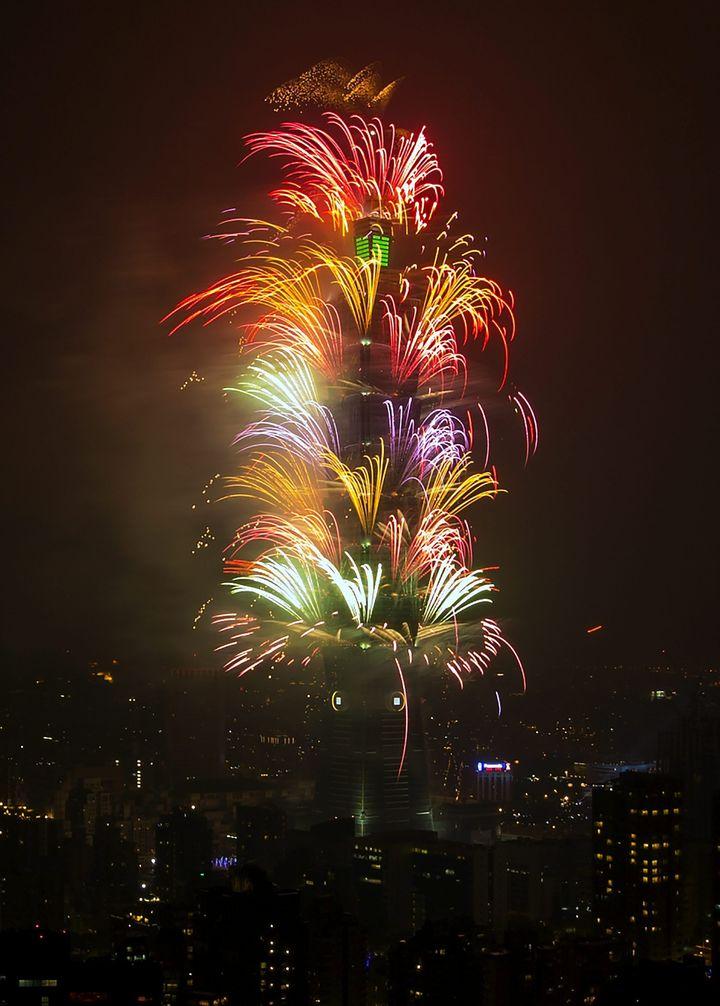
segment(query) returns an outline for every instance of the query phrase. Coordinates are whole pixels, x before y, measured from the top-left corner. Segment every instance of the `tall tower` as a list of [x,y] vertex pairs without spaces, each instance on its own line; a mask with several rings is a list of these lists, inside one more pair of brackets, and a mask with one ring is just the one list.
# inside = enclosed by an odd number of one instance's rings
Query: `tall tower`
[[704,699],[702,708],[697,704],[670,729],[659,736],[658,768],[682,782],[684,799],[683,858],[683,934],[686,945],[701,945],[708,939],[715,940],[719,931],[720,903],[713,885],[707,881],[717,869],[719,829],[718,802],[720,791],[720,714],[716,704]]
[[329,698],[325,715],[323,772],[318,786],[319,810],[328,817],[354,818],[356,834],[363,835],[396,830],[424,830],[432,828],[428,778],[428,762],[422,716],[420,681],[409,681],[405,691],[399,689],[396,669],[385,661],[374,659],[370,651],[361,652],[362,656],[349,658],[345,650],[325,654]]
[[[399,830],[425,830],[432,827],[427,751],[421,707],[420,674],[409,669],[402,689],[392,657],[362,644],[355,650],[326,648],[323,655],[328,693],[324,719],[325,758],[318,788],[318,810],[327,817],[354,818],[357,835]],[[382,316],[382,296],[396,287],[404,260],[400,222],[369,215],[355,222],[352,235],[354,255],[362,262],[379,261],[378,294],[370,323],[364,333],[346,344],[348,366],[356,386],[344,396],[337,419],[342,439],[357,464],[387,429],[387,400],[391,377],[391,349]],[[411,402],[412,418],[419,424],[422,410],[412,397],[417,391],[417,380],[406,383],[402,390]],[[401,494],[405,512],[417,511],[417,486]],[[353,331],[351,320],[343,310],[344,332]],[[370,552],[369,538],[357,542],[361,550]]]
[[[325,712],[324,738],[327,756],[318,790],[320,812],[330,817],[354,818],[357,835],[399,830],[423,830],[432,829],[427,748],[422,713],[421,675],[417,668],[408,668],[401,688],[393,658],[362,643],[355,651],[325,649],[324,655],[328,700]],[[350,368],[359,389],[347,395],[339,411],[341,435],[358,462],[387,429],[387,400],[391,379],[391,349],[382,316],[382,296],[397,287],[400,271],[406,264],[400,222],[369,215],[355,222],[352,236],[355,255],[362,262],[378,261],[380,268],[376,304],[366,333],[347,346]],[[405,382],[401,390],[410,404],[411,418],[420,425],[423,410],[415,400],[417,379]],[[416,514],[419,508],[417,485],[397,494],[405,513]],[[357,544],[369,552],[370,542],[366,538]],[[344,330],[353,331],[349,318]]]
[[[320,800],[328,816],[354,816],[360,833],[430,826],[428,780],[421,706],[423,675],[442,667],[461,687],[472,673],[503,687],[492,668],[495,657],[506,649],[524,677],[518,656],[489,614],[494,585],[474,560],[469,508],[498,496],[486,415],[478,400],[487,390],[470,377],[462,346],[472,338],[497,347],[501,361],[500,388],[507,377],[508,347],[514,336],[513,298],[480,272],[482,253],[456,226],[457,213],[434,220],[443,193],[441,168],[423,127],[416,133],[382,121],[377,115],[389,92],[377,89],[374,74],[353,75],[341,86],[320,67],[280,90],[273,100],[277,107],[307,107],[309,93],[349,114],[324,111],[320,124],[298,121],[245,137],[251,154],[265,153],[282,166],[283,184],[271,192],[285,222],[227,219],[228,235],[246,244],[237,271],[186,299],[178,308],[188,320],[238,319],[244,368],[234,389],[252,409],[251,420],[237,435],[243,463],[228,481],[228,497],[254,501],[252,516],[246,509],[225,556],[226,587],[241,600],[239,610],[216,615],[229,670],[244,674],[270,664],[323,665],[328,686]],[[526,398],[511,398],[526,434],[526,461],[538,441]]]

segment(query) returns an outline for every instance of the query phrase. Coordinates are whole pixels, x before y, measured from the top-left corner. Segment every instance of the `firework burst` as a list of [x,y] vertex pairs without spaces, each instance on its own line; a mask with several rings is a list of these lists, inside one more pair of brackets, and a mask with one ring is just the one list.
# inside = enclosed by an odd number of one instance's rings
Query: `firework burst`
[[[408,133],[374,119],[327,113],[322,127],[296,122],[246,138],[250,154],[266,154],[280,164],[285,180],[270,196],[287,213],[284,224],[227,217],[223,233],[243,249],[235,272],[185,299],[171,314],[175,330],[195,320],[207,324],[230,314],[237,326],[245,368],[231,391],[255,409],[254,419],[237,434],[243,465],[227,482],[227,497],[251,500],[259,510],[239,527],[225,554],[226,587],[242,609],[216,616],[228,669],[242,675],[261,665],[301,656],[303,667],[326,646],[386,650],[406,696],[410,672],[441,665],[463,686],[470,676],[486,676],[499,653],[506,650],[525,682],[520,658],[487,611],[497,591],[486,569],[473,568],[473,539],[467,513],[493,500],[500,490],[492,461],[487,406],[473,398],[463,346],[470,340],[500,348],[501,365],[495,381],[501,389],[507,382],[509,349],[515,334],[513,298],[480,272],[481,257],[468,234],[455,235],[456,213],[440,226],[433,221],[443,191],[437,158],[423,131]],[[515,390],[505,397],[522,421],[526,463],[539,444],[537,419],[525,395]]]

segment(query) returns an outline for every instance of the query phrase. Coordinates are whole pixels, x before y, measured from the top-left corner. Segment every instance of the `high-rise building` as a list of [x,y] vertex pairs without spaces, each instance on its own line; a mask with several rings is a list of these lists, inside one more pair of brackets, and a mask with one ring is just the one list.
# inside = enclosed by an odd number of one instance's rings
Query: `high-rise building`
[[193,810],[176,808],[172,813],[164,816],[159,820],[156,831],[156,881],[157,891],[161,898],[172,901],[184,898],[204,884],[209,873],[212,854],[212,830],[204,816]]
[[55,795],[54,818],[62,823],[65,836],[92,846],[97,819],[109,819],[121,817],[127,779],[124,770],[116,763],[108,765],[89,767],[82,766],[74,768],[67,776]]
[[[479,949],[475,944],[472,932],[449,921],[427,927],[407,940],[403,940],[393,946],[389,954],[388,1002],[393,1006],[410,1006],[417,1003],[461,1004],[471,1002],[486,1002],[481,996],[483,988],[482,971]],[[490,1000],[500,1006],[509,1006],[510,998],[496,997]]]
[[442,919],[455,918],[486,926],[490,918],[490,861],[488,847],[438,840],[434,833],[417,832],[413,833],[394,833],[355,839],[353,853],[353,909],[362,923],[367,926],[371,944],[379,939],[402,937],[417,931],[427,923]]
[[63,840],[61,824],[51,819],[27,816],[6,806],[0,817],[0,930],[31,929],[38,925],[60,931],[64,926],[64,908],[66,877],[60,866],[63,862]]
[[410,848],[409,863],[412,928],[417,931],[429,922],[453,919],[470,920],[478,924],[488,924],[489,852],[487,847],[443,841],[427,842],[418,841]]
[[90,900],[95,917],[99,920],[99,925],[106,925],[111,915],[121,915],[127,913],[135,905],[139,891],[138,884],[138,865],[136,852],[132,843],[123,837],[121,828],[116,821],[99,819],[96,826],[93,845]]
[[307,938],[305,928],[300,912],[300,897],[295,891],[279,891],[274,894],[266,928],[261,937],[260,960],[260,989],[262,1006],[300,1006],[307,1003]]
[[476,798],[482,802],[500,804],[506,804],[511,800],[513,775],[510,762],[502,760],[478,760],[476,766]]
[[594,907],[597,924],[604,935],[624,937],[633,955],[659,960],[670,958],[678,951],[680,944],[682,873],[682,792],[680,783],[666,775],[626,772],[605,788],[593,790],[593,831]]
[[309,913],[308,928],[308,1001],[319,1006],[366,1006],[366,969],[367,953],[365,933],[354,917],[343,911],[334,898],[316,898]]
[[235,823],[238,863],[254,862],[268,869],[273,867],[282,849],[287,827],[287,816],[279,807],[269,802],[258,805],[237,805],[236,810],[236,819]]
[[460,802],[446,802],[433,807],[433,819],[440,838],[467,843],[490,843],[500,832],[503,806],[474,799]]
[[[368,640],[356,648],[324,648],[329,703],[326,709],[324,746],[326,771],[319,784],[320,810],[329,817],[353,817],[360,836],[388,830],[431,829],[428,762],[421,705],[419,673],[408,667],[400,676],[391,651],[374,649]],[[378,389],[386,387],[391,370],[390,334],[381,311],[375,310],[362,337],[349,339],[346,349],[349,372],[358,381],[358,391],[349,391],[336,417],[340,439],[359,462],[371,446],[388,433],[387,393]],[[403,228],[386,219],[372,216],[354,222],[355,254],[361,259],[380,258],[378,295],[393,290],[408,252],[403,246]],[[421,508],[419,488],[410,481],[395,495],[409,520]],[[409,397],[407,421],[419,424],[421,415],[419,400]],[[412,397],[417,390],[417,374],[404,383],[402,391]],[[408,599],[407,623],[412,626],[418,615]],[[348,308],[341,307],[341,318],[345,312],[348,333],[355,328]],[[370,537],[357,543],[369,553]],[[380,598],[374,616],[382,623]],[[339,525],[348,514],[338,511],[336,518]]]
[[323,773],[319,781],[318,792],[321,812],[327,817],[354,818],[357,834],[364,835],[393,830],[423,830],[432,828],[429,789],[427,753],[423,725],[419,682],[408,682],[407,689],[401,689],[394,666],[380,662],[371,666],[368,651],[368,666],[353,665],[353,658],[341,650],[332,662],[326,659],[329,699],[325,717],[325,727]]
[[586,933],[590,928],[592,888],[589,841],[579,836],[570,837],[504,838],[491,845],[491,899],[492,929],[497,938],[504,938],[513,931],[561,932]]
[[682,781],[684,799],[683,824],[683,902],[682,925],[683,941],[688,945],[703,945],[712,938],[713,916],[717,909],[712,886],[708,881],[714,870],[716,838],[714,811],[715,800],[720,798],[720,717],[717,710],[697,707],[679,721],[673,729],[663,732],[659,739],[658,762],[660,770]]
[[[472,339],[497,342],[502,369],[498,391],[507,383],[508,345],[514,336],[513,298],[474,268],[483,252],[453,229],[457,214],[433,218],[442,192],[441,169],[423,130],[415,134],[356,116],[347,121],[330,114],[322,126],[297,123],[245,138],[249,151],[280,158],[290,184],[269,194],[312,222],[312,235],[288,230],[288,257],[269,254],[281,232],[261,226],[264,236],[235,234],[255,246],[237,274],[183,300],[169,316],[176,316],[173,331],[201,317],[207,321],[263,304],[263,317],[239,321],[243,348],[262,332],[262,346],[236,390],[251,402],[254,418],[238,436],[247,460],[239,477],[240,495],[261,505],[260,512],[235,535],[226,567],[231,593],[242,596],[238,612],[217,616],[224,629],[243,628],[223,645],[229,668],[241,673],[279,662],[303,666],[323,658],[329,690],[320,805],[329,817],[353,817],[360,835],[410,829],[432,830],[419,678],[446,669],[461,683],[472,676],[490,681],[492,658],[506,648],[517,660],[518,679],[525,679],[520,659],[493,619],[480,617],[479,606],[494,588],[484,569],[472,568],[472,531],[464,512],[474,504],[497,495],[485,410],[470,399],[483,394],[485,379],[471,382],[462,345]],[[537,424],[528,401],[509,396],[524,425],[526,462],[537,445]],[[476,468],[473,453],[476,404],[484,427],[485,460]],[[271,732],[258,744],[292,754],[296,736]],[[319,92],[307,104],[325,106]],[[254,542],[267,541],[259,555]]]

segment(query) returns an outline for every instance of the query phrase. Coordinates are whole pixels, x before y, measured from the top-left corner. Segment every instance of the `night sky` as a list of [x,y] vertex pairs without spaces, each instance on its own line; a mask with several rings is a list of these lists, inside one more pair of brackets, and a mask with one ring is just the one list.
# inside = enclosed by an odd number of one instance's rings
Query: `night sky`
[[[4,17],[5,69],[3,299],[4,503],[4,650],[14,662],[67,649],[88,656],[116,656],[153,665],[209,659],[212,637],[189,630],[195,611],[220,579],[210,557],[189,554],[203,525],[201,488],[210,475],[233,468],[233,419],[218,390],[233,372],[231,335],[218,329],[169,337],[158,321],[180,297],[232,268],[233,250],[202,240],[225,207],[266,214],[261,194],[274,177],[260,160],[239,168],[243,133],[274,121],[262,97],[321,58],[339,55],[358,67],[378,58],[388,78],[405,75],[387,115],[401,125],[426,126],[445,170],[446,207],[459,209],[466,228],[488,239],[488,273],[516,293],[519,330],[512,357],[513,375],[540,415],[541,447],[529,469],[509,477],[509,492],[479,526],[478,561],[501,566],[496,612],[525,656],[532,683],[566,663],[659,659],[716,660],[718,615],[717,378],[718,303],[716,258],[718,13],[715,2],[353,4],[209,3],[18,3]],[[193,368],[206,380],[179,392]],[[589,637],[584,629],[599,622],[607,629]]]

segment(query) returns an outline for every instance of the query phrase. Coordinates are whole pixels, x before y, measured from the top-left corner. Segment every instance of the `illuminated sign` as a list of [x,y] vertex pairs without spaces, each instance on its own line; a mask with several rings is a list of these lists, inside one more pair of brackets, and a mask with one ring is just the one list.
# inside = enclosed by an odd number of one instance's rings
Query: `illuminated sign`
[[477,772],[507,772],[511,771],[511,764],[506,761],[495,762],[483,761],[478,761],[477,766]]
[[355,237],[355,245],[356,255],[363,260],[368,261],[374,256],[379,258],[381,266],[388,266],[390,255],[390,236],[372,232],[370,234]]
[[355,243],[356,255],[363,260],[369,260],[371,256],[370,243],[370,235],[358,236],[355,239]]
[[374,253],[379,255],[381,266],[389,266],[390,244],[390,236],[384,235],[374,234],[372,240],[372,249]]

